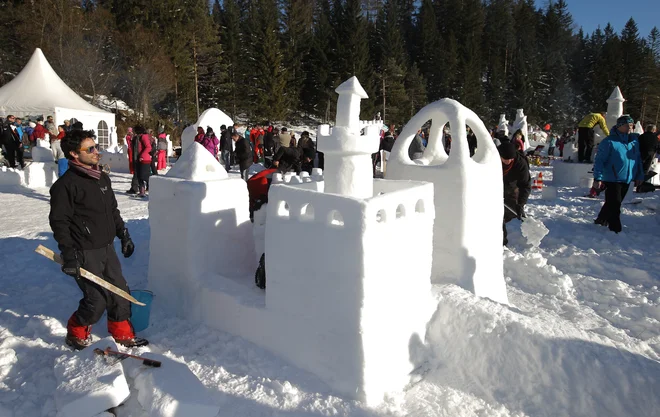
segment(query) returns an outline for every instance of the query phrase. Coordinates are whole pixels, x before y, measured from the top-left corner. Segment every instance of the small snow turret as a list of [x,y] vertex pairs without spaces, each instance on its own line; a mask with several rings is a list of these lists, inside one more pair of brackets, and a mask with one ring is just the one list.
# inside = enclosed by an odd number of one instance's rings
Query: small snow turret
[[355,76],[338,86],[336,91],[339,95],[337,107],[336,126],[332,129],[327,125],[319,125],[318,138],[318,151],[325,153],[326,169],[324,173],[325,183],[325,192],[359,198],[369,198],[373,196],[373,187],[371,154],[377,152],[379,147],[379,138],[378,125],[368,125],[363,128],[364,133],[360,135],[360,101],[368,96]]
[[623,96],[619,87],[617,86],[613,91],[611,95],[607,100],[608,105],[607,109],[606,120],[608,128],[610,128],[616,124],[616,120],[623,114],[623,103],[626,101]]

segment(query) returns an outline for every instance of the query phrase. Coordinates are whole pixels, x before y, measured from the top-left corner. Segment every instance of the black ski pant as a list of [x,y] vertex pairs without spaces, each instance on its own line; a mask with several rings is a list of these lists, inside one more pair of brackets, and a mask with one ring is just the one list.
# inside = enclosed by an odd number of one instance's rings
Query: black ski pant
[[621,204],[627,193],[630,185],[629,183],[623,183],[605,182],[605,202],[598,215],[596,222],[601,224],[607,222],[609,229],[614,232],[619,233],[622,229],[620,218]]
[[591,156],[593,151],[594,143],[594,132],[593,128],[578,127],[578,162],[591,162]]
[[151,170],[151,166],[150,163],[138,163],[136,168],[137,176],[139,187],[144,187],[147,191],[149,188],[149,178]]
[[[84,278],[77,278],[76,281],[83,293],[83,297],[80,301],[78,309],[75,314],[78,322],[81,326],[88,326],[97,323],[107,309],[107,317],[109,321],[119,322],[129,319],[131,315],[131,307],[129,301]],[[102,248],[82,251],[83,255],[82,268],[129,293],[128,286],[122,274],[121,266],[112,243]]]
[[130,191],[137,193],[139,190],[139,183],[138,178],[137,167],[134,171],[133,176],[131,182],[131,186]]
[[25,164],[23,158],[24,151],[23,150],[22,144],[18,145],[14,143],[10,144],[5,144],[6,151],[6,158],[11,168],[16,168],[16,163],[17,161],[22,168],[26,165]]

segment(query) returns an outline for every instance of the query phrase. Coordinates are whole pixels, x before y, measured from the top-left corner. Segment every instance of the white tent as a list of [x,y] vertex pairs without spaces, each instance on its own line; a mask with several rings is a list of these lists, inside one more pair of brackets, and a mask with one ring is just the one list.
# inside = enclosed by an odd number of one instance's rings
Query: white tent
[[5,117],[10,114],[21,117],[30,117],[34,119],[38,116],[46,117],[52,115],[57,125],[63,124],[65,119],[74,119],[81,122],[85,129],[93,129],[96,133],[101,146],[106,147],[108,143],[110,128],[115,126],[115,114],[97,108],[79,96],[69,87],[62,80],[55,72],[46,59],[41,49],[37,48],[26,65],[16,77],[8,83],[0,88],[0,116]]

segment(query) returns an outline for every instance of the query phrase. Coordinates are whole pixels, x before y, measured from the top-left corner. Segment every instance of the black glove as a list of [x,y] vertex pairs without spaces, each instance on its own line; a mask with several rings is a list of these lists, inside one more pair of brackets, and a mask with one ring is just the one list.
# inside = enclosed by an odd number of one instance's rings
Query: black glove
[[135,247],[126,228],[125,228],[120,232],[121,246],[121,251],[125,258],[129,258],[133,254]]
[[63,262],[61,270],[66,274],[75,278],[80,278],[80,270],[82,262],[82,257],[79,252],[72,248],[67,248],[62,251],[61,255]]
[[517,218],[522,221],[526,216],[524,210],[524,204],[518,204],[516,207]]

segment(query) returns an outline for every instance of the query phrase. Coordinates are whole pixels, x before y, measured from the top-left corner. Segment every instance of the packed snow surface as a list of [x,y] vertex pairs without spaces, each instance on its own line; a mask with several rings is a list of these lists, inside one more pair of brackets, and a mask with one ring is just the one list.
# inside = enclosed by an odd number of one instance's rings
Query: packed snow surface
[[[165,305],[153,305],[151,327],[141,334],[152,341],[148,347],[131,350],[138,354],[153,352],[185,363],[207,389],[208,403],[219,406],[218,416],[452,416],[523,416],[548,417],[657,416],[660,404],[660,310],[659,270],[660,198],[657,194],[636,195],[641,204],[628,204],[633,196],[627,197],[622,208],[623,233],[615,234],[592,223],[603,199],[585,199],[586,188],[558,187],[558,199],[542,201],[534,192],[525,212],[550,230],[537,248],[527,242],[516,219],[508,224],[510,245],[504,252],[504,270],[510,307],[477,297],[454,284],[433,285],[437,309],[428,326],[426,340],[410,340],[410,357],[415,366],[409,386],[400,396],[375,409],[338,397],[320,379],[244,339],[174,316]],[[56,395],[59,380],[54,368],[58,358],[70,352],[64,343],[66,322],[82,294],[73,280],[61,273],[58,266],[33,252],[38,243],[56,249],[48,223],[48,190],[1,186],[0,206],[4,207],[0,233],[0,417],[57,416]],[[130,175],[111,174],[120,209],[137,247],[134,255],[127,259],[120,257],[128,284],[134,289],[146,288],[150,231],[146,200],[132,199],[120,192],[130,188]],[[131,395],[116,411],[118,417],[149,417],[151,412],[139,403],[139,383],[131,372],[125,372]],[[93,328],[95,338],[108,337],[104,319]],[[291,247],[290,258],[295,261],[297,245],[306,243],[283,240]],[[543,168],[545,181],[552,181],[551,168]],[[388,262],[388,247],[381,248],[383,263]],[[135,366],[126,360],[123,367]]]

